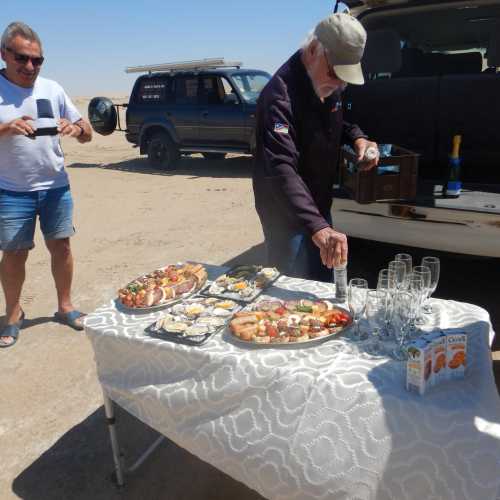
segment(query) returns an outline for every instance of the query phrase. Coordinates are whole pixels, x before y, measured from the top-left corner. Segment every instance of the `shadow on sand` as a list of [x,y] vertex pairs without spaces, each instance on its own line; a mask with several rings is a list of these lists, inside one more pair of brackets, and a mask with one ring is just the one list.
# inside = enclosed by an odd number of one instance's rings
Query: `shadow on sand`
[[113,163],[106,164],[90,163],[75,163],[68,165],[68,169],[89,169],[93,168],[146,174],[150,175],[169,176],[183,175],[188,176],[194,179],[202,177],[221,178],[247,178],[251,176],[253,160],[252,156],[245,156],[241,155],[227,158],[223,160],[209,160],[205,159],[200,156],[185,156],[180,159],[172,170],[164,171],[152,168],[149,164],[147,158],[140,158]]
[[[108,500],[119,499],[142,500],[230,500],[237,498],[243,500],[262,500],[261,496],[213,467],[197,458],[167,439],[163,441],[151,457],[132,475],[128,476],[126,486],[118,490],[112,479],[112,458],[108,432],[106,427],[104,411],[102,407],[67,432],[14,480],[12,487],[13,493],[26,500]],[[126,462],[130,465],[159,435],[116,405],[115,410],[120,445]]]
[[[87,500],[139,499],[154,500],[263,500],[259,494],[195,457],[169,440],[165,440],[134,476],[129,477],[126,488],[119,491],[110,479],[113,470],[110,444],[102,407],[65,434],[17,477],[12,484],[13,493],[26,500],[56,500],[60,499]],[[499,311],[495,291],[500,278],[500,267],[485,259],[466,259],[448,254],[437,254],[441,257],[442,271],[437,296],[476,303],[489,310],[498,326]],[[371,287],[375,285],[378,269],[386,266],[396,253],[409,251],[417,262],[429,252],[424,250],[350,239],[350,277],[367,276]],[[132,463],[158,436],[156,432],[115,405],[121,447],[128,464]],[[259,244],[227,261],[224,266],[265,262],[264,244]],[[388,386],[383,381],[383,374],[373,370],[370,379],[383,398],[385,405],[390,406],[394,395],[384,393]],[[196,169],[204,170],[209,162],[201,160],[200,166],[190,168],[191,175],[202,175]],[[500,361],[495,361],[494,366],[497,382],[499,386]],[[222,175],[220,168],[215,168],[215,173],[208,168],[206,175]],[[124,169],[131,167],[132,162],[123,162]],[[43,322],[49,318],[31,320]],[[93,165],[94,168],[109,168]],[[116,164],[110,168],[118,168]]]
[[[103,407],[101,407],[65,434],[17,477],[12,484],[13,493],[26,500],[85,500],[89,499],[98,500],[128,499],[133,500],[219,500],[263,500],[260,495],[166,439],[146,462],[133,474],[127,477],[126,488],[118,489],[112,479],[113,469],[110,442]],[[126,463],[130,466],[147,447],[158,437],[158,433],[115,405],[119,442]],[[260,244],[225,262],[225,266],[263,262],[264,256],[264,246]],[[53,318],[39,318],[40,323]],[[213,266],[207,266],[211,272]]]

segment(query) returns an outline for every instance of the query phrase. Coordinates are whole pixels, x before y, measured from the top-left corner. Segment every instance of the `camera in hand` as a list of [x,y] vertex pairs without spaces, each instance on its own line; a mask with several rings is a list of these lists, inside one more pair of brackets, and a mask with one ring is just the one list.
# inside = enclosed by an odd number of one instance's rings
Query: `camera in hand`
[[54,136],[59,133],[57,125],[50,100],[46,99],[37,99],[36,103],[37,105],[37,119],[33,122],[36,129],[33,134],[31,134],[27,137],[34,138],[40,136]]

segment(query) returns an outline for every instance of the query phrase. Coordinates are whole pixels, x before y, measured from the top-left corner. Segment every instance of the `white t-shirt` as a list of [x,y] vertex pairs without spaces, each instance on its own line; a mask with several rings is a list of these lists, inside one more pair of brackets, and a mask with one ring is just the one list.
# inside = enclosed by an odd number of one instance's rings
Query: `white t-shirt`
[[[49,189],[62,187],[69,184],[68,176],[64,166],[64,157],[60,142],[60,136],[39,136],[34,139],[19,135],[0,136],[0,189],[23,192]],[[54,81],[39,77],[32,88],[24,88],[12,83],[0,73],[0,123],[4,124],[23,116],[29,116],[37,120],[37,99],[45,99],[50,101],[53,117],[49,119],[43,118],[46,124],[39,123],[40,127],[55,126],[57,121],[61,118],[67,118],[72,124],[82,118],[80,114],[60,85]]]

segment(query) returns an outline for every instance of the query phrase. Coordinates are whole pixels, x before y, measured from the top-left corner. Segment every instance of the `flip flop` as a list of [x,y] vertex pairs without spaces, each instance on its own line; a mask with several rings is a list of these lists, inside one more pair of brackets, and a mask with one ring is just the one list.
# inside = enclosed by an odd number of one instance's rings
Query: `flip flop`
[[8,325],[6,325],[0,334],[0,338],[5,337],[12,337],[13,341],[10,344],[0,343],[0,348],[5,348],[12,347],[17,341],[19,337],[21,328],[25,317],[24,311],[22,311],[20,319],[15,323]]
[[54,317],[55,321],[65,325],[69,326],[74,329],[80,331],[84,329],[83,325],[80,324],[76,321],[86,315],[76,310],[65,313],[60,313],[58,312],[54,313]]

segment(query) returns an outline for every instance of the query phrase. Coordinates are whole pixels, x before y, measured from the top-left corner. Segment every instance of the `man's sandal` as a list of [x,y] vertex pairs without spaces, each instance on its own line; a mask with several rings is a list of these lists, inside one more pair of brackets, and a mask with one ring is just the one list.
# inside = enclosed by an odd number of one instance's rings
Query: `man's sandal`
[[12,347],[17,341],[19,337],[21,328],[25,317],[24,311],[22,311],[20,319],[16,322],[12,324],[6,325],[3,329],[0,334],[0,338],[6,338],[10,337],[14,340],[7,344],[3,342],[0,343],[0,348],[5,348]]
[[58,312],[54,313],[54,317],[55,321],[65,325],[69,326],[74,329],[80,331],[84,329],[83,325],[77,320],[85,316],[85,314],[76,310],[65,313],[60,313]]

